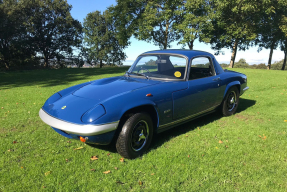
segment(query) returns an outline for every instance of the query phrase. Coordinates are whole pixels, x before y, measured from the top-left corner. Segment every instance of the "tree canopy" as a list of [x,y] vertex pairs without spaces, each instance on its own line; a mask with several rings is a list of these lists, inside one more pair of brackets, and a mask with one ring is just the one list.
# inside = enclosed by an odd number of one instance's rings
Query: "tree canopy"
[[107,64],[114,63],[121,64],[122,60],[123,60],[127,57],[123,51],[124,47],[119,42],[116,35],[116,30],[114,26],[112,18],[110,16],[108,10],[103,13],[96,11],[95,12],[89,13],[85,19],[83,24],[84,28],[84,41],[87,46],[87,52],[88,60],[96,62],[99,61],[101,69],[104,60]]

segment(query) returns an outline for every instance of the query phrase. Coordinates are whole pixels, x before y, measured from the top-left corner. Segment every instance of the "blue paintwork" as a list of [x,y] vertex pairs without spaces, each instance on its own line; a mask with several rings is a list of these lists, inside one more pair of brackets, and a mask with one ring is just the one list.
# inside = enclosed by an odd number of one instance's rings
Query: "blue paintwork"
[[[181,81],[176,81],[153,79],[149,79],[139,76],[122,76],[102,79],[85,83],[68,88],[57,93],[50,97],[46,102],[43,107],[46,112],[52,116],[65,121],[78,124],[104,124],[112,122],[119,121],[126,112],[131,109],[142,106],[151,106],[156,112],[158,121],[156,131],[160,131],[161,126],[173,122],[190,115],[197,114],[210,108],[220,105],[228,89],[233,86],[240,86],[240,94],[243,94],[243,89],[247,87],[246,76],[240,73],[229,71],[224,71],[218,63],[212,54],[201,51],[179,50],[160,50],[143,53],[142,55],[147,54],[164,53],[175,54],[183,56],[187,59],[189,66],[193,57],[204,56],[208,57],[212,60],[216,74],[212,76],[204,78],[191,80],[185,79]],[[147,93],[152,93],[153,97],[146,97]],[[61,108],[66,105],[65,111]]]

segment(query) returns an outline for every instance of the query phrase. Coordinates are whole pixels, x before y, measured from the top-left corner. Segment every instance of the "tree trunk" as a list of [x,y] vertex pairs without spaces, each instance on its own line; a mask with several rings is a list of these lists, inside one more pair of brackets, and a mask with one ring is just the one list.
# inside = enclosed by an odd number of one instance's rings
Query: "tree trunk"
[[284,59],[282,67],[282,70],[285,70],[286,63],[287,55],[287,51],[284,51]]
[[100,60],[100,68],[102,68],[103,62],[102,64],[102,60]]
[[229,68],[233,68],[234,67],[234,63],[236,56],[238,44],[238,40],[236,39],[232,48],[232,54],[230,63]]
[[272,42],[270,51],[268,63],[267,68],[267,70],[270,70],[271,69],[271,65],[273,53],[274,47],[274,42]]
[[10,69],[9,64],[6,60],[4,63],[5,63],[6,70],[9,70]]
[[44,68],[48,68],[48,57],[46,56],[44,56]]
[[188,44],[190,50],[193,50],[194,42],[195,41],[190,41]]

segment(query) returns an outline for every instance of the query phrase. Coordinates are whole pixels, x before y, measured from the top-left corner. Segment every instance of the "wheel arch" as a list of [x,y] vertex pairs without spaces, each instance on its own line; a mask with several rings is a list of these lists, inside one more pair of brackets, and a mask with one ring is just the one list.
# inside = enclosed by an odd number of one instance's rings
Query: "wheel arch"
[[159,117],[158,112],[155,106],[151,104],[145,104],[143,105],[135,106],[128,109],[123,113],[120,119],[120,123],[118,124],[123,124],[126,120],[134,114],[140,112],[145,112],[149,114],[152,119],[153,123],[154,123],[154,127],[157,128],[159,124]]
[[235,86],[235,88],[236,86],[239,92],[239,96],[240,95],[241,89],[241,85],[239,81],[234,81],[230,83],[226,86],[225,90],[223,99],[224,97],[225,99],[226,94],[230,88]]
[[156,132],[159,125],[159,115],[158,110],[155,105],[151,103],[146,103],[148,104],[144,104],[138,105],[125,109],[122,114],[120,118],[118,126],[113,140],[115,141],[118,137],[126,120],[134,114],[138,112],[145,112],[149,114],[152,119],[154,127],[154,131]]

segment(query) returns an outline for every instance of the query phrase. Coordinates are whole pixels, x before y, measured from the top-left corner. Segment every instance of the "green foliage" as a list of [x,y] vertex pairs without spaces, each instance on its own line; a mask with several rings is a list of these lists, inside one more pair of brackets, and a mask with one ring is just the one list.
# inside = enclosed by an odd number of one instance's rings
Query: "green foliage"
[[256,69],[266,69],[268,67],[263,63],[256,65]]
[[[271,69],[274,70],[281,70],[282,68],[282,64],[283,66],[284,58],[283,60],[274,62],[271,66]],[[287,68],[284,69],[287,70]]]
[[249,68],[250,67],[248,63],[247,63],[245,59],[241,58],[239,61],[234,64],[234,68]]
[[180,9],[184,2],[183,0],[154,0],[150,1],[132,0],[122,0],[116,2],[119,3],[115,6],[110,8],[110,12],[111,12],[118,30],[121,42],[128,43],[128,39],[133,35],[140,40],[144,40],[148,42],[152,42],[158,46],[162,49],[166,49],[170,47],[170,43],[179,39],[180,37],[179,33],[176,32],[173,27],[175,23],[179,19],[179,15],[176,14],[176,11]]
[[251,42],[257,37],[256,28],[256,24],[260,19],[260,12],[259,5],[257,1],[242,0],[217,0],[212,3],[212,11],[215,15],[212,17],[213,29],[205,32],[211,36],[211,43],[213,49],[219,50],[223,48],[228,48],[232,49],[232,56],[229,68],[230,67],[233,67],[236,56],[237,49],[241,50],[245,50],[249,47]]
[[66,0],[36,0],[32,1],[26,0],[4,0],[0,5],[0,67],[5,65],[6,69],[13,67],[21,68],[25,67],[29,68],[34,65],[37,60],[36,55],[43,55],[46,68],[48,65],[48,60],[57,57],[58,59],[66,57],[72,54],[72,47],[77,46],[81,43],[81,23],[73,19],[70,14],[71,7]]
[[30,44],[29,37],[27,34],[27,31],[24,25],[24,23],[26,20],[25,14],[23,9],[21,9],[21,5],[15,0],[4,0],[0,5],[0,69],[3,65],[7,69],[14,68],[19,62],[22,66],[25,62],[23,61],[32,57],[30,56],[35,55],[35,52]]
[[122,51],[125,47],[120,44],[117,38],[117,32],[114,25],[114,22],[108,11],[106,11],[102,14],[98,11],[94,11],[96,12],[89,13],[85,19],[83,24],[84,28],[84,34],[85,32],[84,41],[88,47],[85,48],[87,60],[91,62],[95,62],[100,61],[100,67],[102,67],[104,60],[108,64],[116,64],[120,65],[126,57],[125,53]]
[[188,45],[189,49],[192,50],[194,45],[194,41],[197,39],[204,42],[209,43],[210,39],[208,35],[202,31],[210,31],[212,30],[211,19],[213,14],[211,11],[211,5],[209,1],[203,0],[187,0],[184,4],[180,5],[180,6],[178,10],[176,10],[176,14],[178,15],[177,21],[175,22],[173,27],[176,33],[180,34],[181,38],[181,39],[178,44],[187,45]]
[[79,46],[81,42],[81,35],[82,27],[79,21],[72,18],[70,11],[72,7],[68,4],[66,0],[36,0],[32,2],[30,1],[24,1],[24,5],[28,12],[29,18],[25,24],[32,39],[32,42],[36,50],[43,55],[45,62],[45,67],[48,67],[48,60],[55,57],[61,58],[65,54],[72,54],[72,46]]
[[263,48],[270,49],[268,64],[267,68],[270,69],[273,53],[273,49],[276,49],[281,43],[281,50],[285,51],[284,50],[284,41],[286,41],[286,37],[284,34],[284,28],[285,30],[284,24],[287,24],[284,21],[285,16],[287,16],[287,4],[285,0],[271,0],[267,1],[263,1],[262,6],[260,9],[261,15],[261,19],[257,25],[257,29],[258,37],[255,42],[255,43],[259,45],[259,52]]

